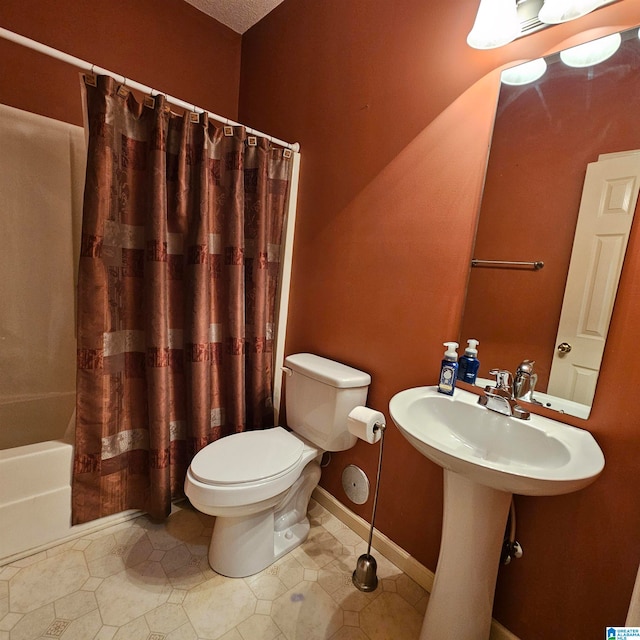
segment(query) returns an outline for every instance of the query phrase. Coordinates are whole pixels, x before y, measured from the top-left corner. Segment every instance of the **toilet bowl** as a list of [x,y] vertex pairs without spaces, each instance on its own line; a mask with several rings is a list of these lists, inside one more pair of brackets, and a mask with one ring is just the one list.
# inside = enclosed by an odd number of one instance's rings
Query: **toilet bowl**
[[242,577],[256,573],[265,568],[306,539],[309,529],[306,511],[310,497],[320,478],[319,460],[322,452],[292,433],[279,426],[268,430],[238,433],[220,440],[202,449],[194,458],[187,473],[188,498],[194,507],[204,513],[216,516],[209,553],[209,563],[216,572],[229,577]]
[[229,577],[245,577],[259,572],[303,542],[307,537],[310,526],[306,514],[311,494],[319,482],[321,472],[319,463],[323,452],[343,450],[352,447],[356,439],[347,430],[347,415],[354,407],[365,402],[370,378],[368,374],[339,363],[310,354],[294,354],[285,360],[287,376],[287,413],[292,432],[279,426],[264,430],[243,432],[225,437],[206,446],[193,458],[185,480],[185,493],[194,507],[202,512],[216,517],[209,549],[209,563],[216,572]]

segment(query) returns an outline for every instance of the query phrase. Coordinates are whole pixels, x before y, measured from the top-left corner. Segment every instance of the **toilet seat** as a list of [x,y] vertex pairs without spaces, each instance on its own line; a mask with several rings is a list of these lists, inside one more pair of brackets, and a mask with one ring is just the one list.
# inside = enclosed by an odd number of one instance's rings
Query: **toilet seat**
[[299,439],[281,427],[276,427],[271,429],[237,433],[218,440],[199,451],[191,462],[191,474],[199,481],[208,485],[237,485],[274,480],[298,464],[303,453],[304,443]]
[[320,455],[321,451],[298,436],[280,427],[271,429],[233,434],[209,444],[196,454],[188,468],[185,480],[185,493],[195,507],[206,513],[213,507],[219,515],[223,508],[226,515],[242,512],[263,510],[278,501],[281,495],[291,487],[309,462]]

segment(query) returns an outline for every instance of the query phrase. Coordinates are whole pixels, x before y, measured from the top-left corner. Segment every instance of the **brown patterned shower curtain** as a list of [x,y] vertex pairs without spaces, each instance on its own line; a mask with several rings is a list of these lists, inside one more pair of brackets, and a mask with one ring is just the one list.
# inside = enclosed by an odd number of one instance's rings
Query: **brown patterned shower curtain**
[[78,293],[78,362],[76,439],[73,484],[73,524],[133,508],[142,509],[158,519],[168,516],[172,497],[180,496],[187,467],[197,450],[228,433],[272,426],[272,345],[281,238],[291,162],[281,148],[274,147],[264,138],[248,136],[242,127],[218,127],[203,115],[172,113],[163,96],[155,96],[155,104],[140,104],[131,93],[108,76],[98,76],[96,86],[85,86],[89,141]]

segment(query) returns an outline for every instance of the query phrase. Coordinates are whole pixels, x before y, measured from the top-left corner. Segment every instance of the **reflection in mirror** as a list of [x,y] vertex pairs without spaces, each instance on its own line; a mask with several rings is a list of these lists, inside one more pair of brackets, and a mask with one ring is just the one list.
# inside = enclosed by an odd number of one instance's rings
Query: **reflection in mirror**
[[498,367],[513,371],[524,359],[534,360],[538,378],[533,400],[585,419],[589,414],[628,238],[636,232],[631,227],[640,181],[640,45],[637,28],[622,33],[618,49],[601,63],[584,62],[587,66],[568,66],[557,53],[545,58],[546,69],[538,79],[528,83],[501,84],[473,257],[478,261],[543,262],[545,267],[481,263],[471,268],[460,339],[463,346],[469,337],[478,339],[481,365],[477,384],[484,384],[490,369]]

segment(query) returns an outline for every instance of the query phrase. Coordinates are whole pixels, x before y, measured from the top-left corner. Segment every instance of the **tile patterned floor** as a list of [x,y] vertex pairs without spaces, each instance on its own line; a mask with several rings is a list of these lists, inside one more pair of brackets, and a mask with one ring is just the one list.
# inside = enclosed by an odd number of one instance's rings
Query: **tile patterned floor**
[[213,519],[184,505],[160,525],[143,517],[93,533],[0,568],[0,640],[330,640],[412,640],[418,637],[429,594],[376,551],[380,584],[373,593],[362,593],[352,585],[351,576],[358,556],[366,552],[366,542],[313,500],[309,515],[312,526],[308,541],[254,577],[233,580],[214,573],[207,564],[207,551]]

